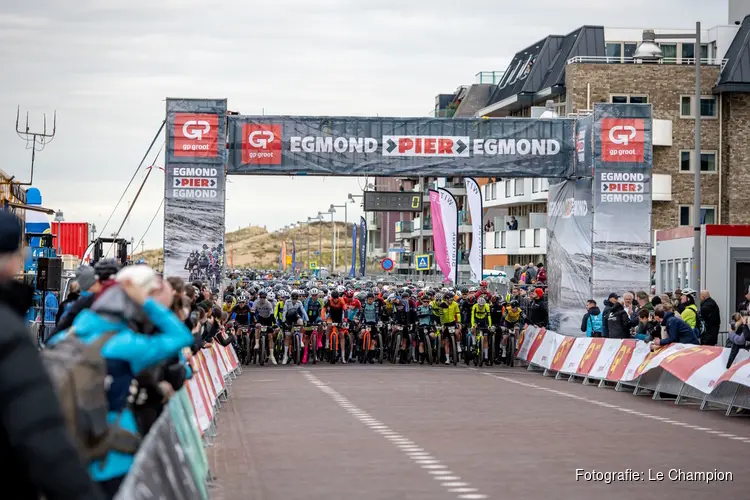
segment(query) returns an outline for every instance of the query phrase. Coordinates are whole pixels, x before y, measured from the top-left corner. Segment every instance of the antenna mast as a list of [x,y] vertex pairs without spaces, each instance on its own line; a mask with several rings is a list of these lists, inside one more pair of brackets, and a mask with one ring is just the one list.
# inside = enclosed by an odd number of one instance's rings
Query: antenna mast
[[54,138],[56,130],[56,111],[54,111],[52,129],[50,134],[47,130],[47,121],[46,112],[43,116],[43,126],[42,131],[30,131],[28,111],[26,114],[26,120],[25,129],[19,129],[20,115],[20,105],[17,110],[16,129],[18,135],[26,141],[26,149],[32,149],[31,162],[31,173],[29,183],[18,183],[18,185],[25,186],[30,186],[33,182],[35,156],[35,152],[44,150],[45,146]]

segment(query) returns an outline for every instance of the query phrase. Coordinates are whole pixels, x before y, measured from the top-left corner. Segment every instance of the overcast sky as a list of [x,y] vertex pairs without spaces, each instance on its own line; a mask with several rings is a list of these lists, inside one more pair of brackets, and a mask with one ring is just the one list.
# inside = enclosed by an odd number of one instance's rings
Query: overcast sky
[[[245,114],[427,116],[433,108],[435,94],[452,92],[461,84],[473,83],[477,71],[504,70],[515,52],[552,33],[565,34],[584,24],[608,26],[690,28],[700,19],[706,28],[727,22],[726,0],[632,0],[628,2],[604,2],[600,0],[536,0],[528,4],[495,0],[282,0],[262,1],[130,0],[124,3],[107,0],[6,0],[0,3],[0,147],[3,153],[1,169],[28,181],[30,154],[14,130],[17,105],[30,113],[32,130],[40,130],[42,113],[58,111],[57,136],[37,157],[33,183],[42,191],[45,207],[64,210],[66,220],[95,222],[100,231],[163,119],[165,97],[228,97],[229,108]],[[273,229],[317,213],[364,187],[364,179],[234,177],[228,183],[227,228],[262,223]],[[124,230],[139,241],[163,198],[163,175],[150,178]],[[158,216],[145,239],[147,249],[162,246],[162,215]],[[136,191],[134,185],[105,233],[115,231]],[[163,167],[163,154],[154,162]]]

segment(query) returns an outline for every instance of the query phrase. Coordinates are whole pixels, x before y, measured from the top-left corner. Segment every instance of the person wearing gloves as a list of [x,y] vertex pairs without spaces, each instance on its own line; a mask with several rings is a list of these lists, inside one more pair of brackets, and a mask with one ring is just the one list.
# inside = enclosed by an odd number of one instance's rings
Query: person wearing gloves
[[[70,330],[53,338],[51,343],[61,342],[67,335],[75,335],[85,344],[92,344],[105,334],[111,336],[101,346],[101,353],[108,366],[108,376],[112,378],[108,390],[109,410],[108,421],[113,428],[118,428],[138,437],[138,425],[132,409],[133,393],[137,394],[137,389],[132,386],[133,378],[140,373],[180,354],[181,350],[193,344],[193,337],[184,324],[168,307],[172,304],[173,294],[170,284],[163,280],[150,268],[144,265],[136,265],[124,268],[115,275],[116,286],[111,287],[101,294],[90,308],[79,312]],[[89,474],[100,486],[109,499],[114,498],[120,485],[132,466],[137,446],[127,452],[110,449],[103,460],[93,460],[89,465]],[[155,331],[150,334],[139,333],[135,325],[142,323],[144,319],[154,325]]]

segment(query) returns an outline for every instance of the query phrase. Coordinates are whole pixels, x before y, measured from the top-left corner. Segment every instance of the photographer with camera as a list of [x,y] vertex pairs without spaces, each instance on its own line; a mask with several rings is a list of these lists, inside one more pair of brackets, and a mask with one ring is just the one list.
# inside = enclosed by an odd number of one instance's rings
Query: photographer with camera
[[728,333],[728,338],[727,347],[731,348],[730,355],[727,364],[727,369],[729,369],[733,363],[740,349],[747,349],[750,345],[750,329],[747,324],[748,320],[747,311],[742,311],[739,313],[733,313],[730,325],[730,330]]

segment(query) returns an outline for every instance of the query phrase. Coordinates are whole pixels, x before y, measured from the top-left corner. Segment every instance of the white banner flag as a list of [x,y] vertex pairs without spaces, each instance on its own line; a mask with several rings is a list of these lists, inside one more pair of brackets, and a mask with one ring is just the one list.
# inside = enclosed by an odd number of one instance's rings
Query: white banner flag
[[467,194],[467,199],[472,226],[472,242],[469,257],[469,262],[471,269],[471,281],[479,283],[482,279],[483,275],[483,226],[482,222],[483,218],[482,197],[480,188],[477,182],[472,178],[465,178],[465,182]]
[[448,261],[451,269],[448,279],[455,284],[457,283],[457,269],[458,261],[457,257],[458,245],[458,209],[456,200],[453,196],[447,189],[439,188],[441,212],[448,256]]

